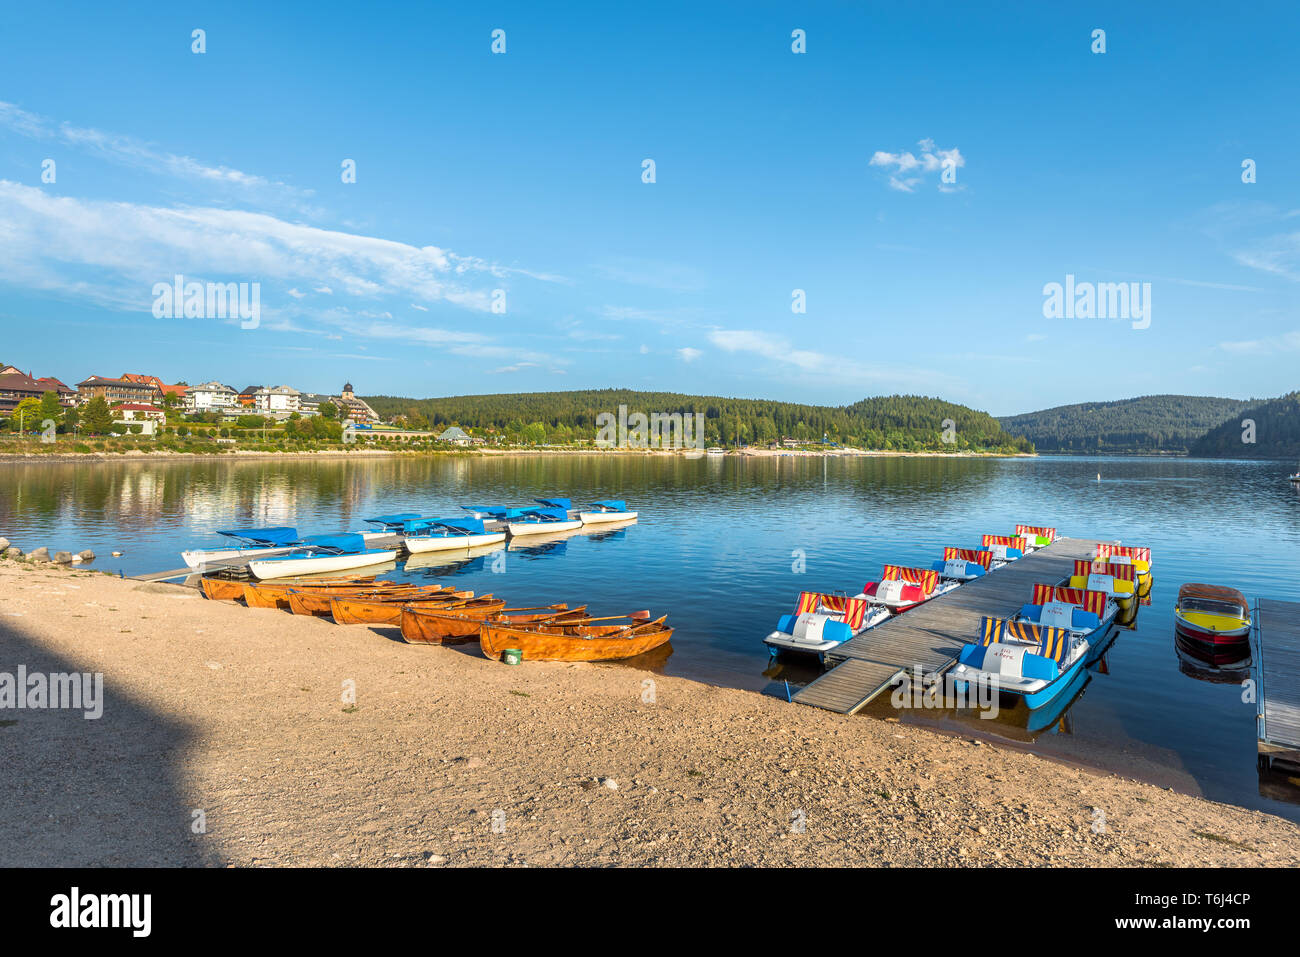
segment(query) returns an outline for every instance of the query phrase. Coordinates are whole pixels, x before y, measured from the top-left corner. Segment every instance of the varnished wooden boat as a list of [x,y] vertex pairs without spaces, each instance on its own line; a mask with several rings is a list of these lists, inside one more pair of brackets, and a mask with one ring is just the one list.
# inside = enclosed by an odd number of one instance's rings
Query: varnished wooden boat
[[288,595],[291,591],[349,593],[360,590],[407,589],[414,587],[409,584],[364,579],[360,580],[319,580],[297,583],[275,582],[244,582],[243,598],[248,607],[289,609]]
[[326,591],[320,590],[306,591],[290,590],[287,596],[290,612],[301,615],[331,616],[331,600],[338,598],[370,599],[378,601],[391,600],[398,602],[437,599],[446,600],[473,597],[473,591],[457,591],[448,586],[422,586],[409,588]]
[[205,577],[200,580],[200,589],[205,597],[212,600],[234,601],[243,597],[244,581]]
[[630,658],[665,644],[671,637],[673,629],[665,625],[666,615],[655,620],[643,622],[622,618],[620,624],[595,624],[609,619],[584,619],[583,623],[543,624],[524,626],[485,622],[481,625],[479,634],[480,648],[487,658],[498,660],[506,649],[519,649],[524,660],[601,661]]
[[[204,576],[200,581],[201,591],[208,599],[234,601],[245,597],[244,588],[250,582],[209,576]],[[274,585],[258,586],[269,588],[346,587],[373,586],[383,584],[378,582],[372,577],[352,579],[315,580],[297,584],[285,583],[278,583]]]
[[586,605],[571,609],[564,603],[538,608],[502,608],[492,612],[467,607],[442,609],[422,604],[403,605],[400,621],[403,638],[409,643],[438,644],[442,642],[475,639],[483,622],[489,620],[508,624],[523,625],[550,620],[586,619]]
[[489,595],[474,597],[473,592],[451,592],[437,594],[426,599],[412,602],[408,597],[379,597],[359,598],[337,596],[330,599],[329,614],[338,625],[360,624],[371,625],[399,624],[405,607],[428,607],[442,609],[480,607],[489,610],[503,608],[505,604],[504,600],[496,599]]

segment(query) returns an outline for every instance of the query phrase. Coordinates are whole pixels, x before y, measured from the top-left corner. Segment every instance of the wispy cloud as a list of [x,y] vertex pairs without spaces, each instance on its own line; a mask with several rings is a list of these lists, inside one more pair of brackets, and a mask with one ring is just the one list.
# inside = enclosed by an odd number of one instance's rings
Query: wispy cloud
[[131,136],[67,123],[57,123],[45,117],[26,111],[11,103],[0,101],[0,125],[28,138],[56,142],[97,156],[110,161],[174,177],[248,189],[273,188],[290,191],[299,196],[309,196],[313,191],[296,189],[285,183],[223,165],[210,165],[189,156],[166,151]]
[[1229,353],[1239,355],[1247,355],[1270,354],[1278,352],[1291,352],[1300,350],[1300,331],[1294,330],[1279,335],[1251,340],[1226,341],[1218,343],[1218,348]]
[[679,292],[692,292],[701,290],[707,286],[707,277],[702,271],[693,266],[661,260],[631,257],[617,257],[596,264],[593,268],[603,278],[626,284],[644,286]]
[[683,361],[689,363],[696,361],[704,355],[701,350],[691,347],[682,347],[677,350],[678,357]]
[[[869,162],[870,166],[890,169],[888,182],[891,188],[898,191],[912,193],[924,180],[926,175],[948,166],[954,169],[964,167],[966,162],[958,148],[938,149],[932,139],[926,138],[918,142],[922,152],[917,156],[910,152],[891,153],[886,151],[875,151]],[[940,182],[939,187],[941,192],[949,193],[958,191],[961,187],[955,184]]]

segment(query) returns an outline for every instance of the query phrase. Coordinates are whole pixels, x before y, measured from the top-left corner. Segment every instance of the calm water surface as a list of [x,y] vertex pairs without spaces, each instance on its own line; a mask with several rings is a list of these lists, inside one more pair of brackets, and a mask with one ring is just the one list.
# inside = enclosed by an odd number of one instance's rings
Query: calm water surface
[[[1021,747],[1300,820],[1300,791],[1277,777],[1261,778],[1255,764],[1255,706],[1244,701],[1239,676],[1208,673],[1179,657],[1171,612],[1180,583],[1201,581],[1237,587],[1248,595],[1300,601],[1300,585],[1293,573],[1300,550],[1300,496],[1283,480],[1294,463],[1049,457],[1013,460],[748,458],[555,457],[0,465],[0,534],[22,547],[92,548],[101,556],[93,566],[132,575],[180,567],[181,547],[217,545],[215,529],[251,525],[295,525],[307,534],[359,529],[365,516],[396,510],[455,516],[460,505],[525,503],[538,496],[569,495],[576,501],[625,497],[642,518],[630,527],[508,549],[461,560],[397,569],[398,578],[452,577],[525,606],[561,600],[587,603],[599,615],[644,608],[668,613],[676,631],[671,647],[634,666],[780,696],[817,676],[816,667],[769,657],[761,639],[804,590],[858,590],[886,563],[929,564],[945,545],[977,545],[983,532],[1011,533],[1017,521],[1055,526],[1062,534],[1148,544],[1155,555],[1155,587],[1133,630],[1120,630],[1104,661],[1061,715],[1028,715],[1021,707],[992,722],[953,713],[915,712],[909,719],[957,731],[992,735]],[[883,698],[867,714],[893,713]]]

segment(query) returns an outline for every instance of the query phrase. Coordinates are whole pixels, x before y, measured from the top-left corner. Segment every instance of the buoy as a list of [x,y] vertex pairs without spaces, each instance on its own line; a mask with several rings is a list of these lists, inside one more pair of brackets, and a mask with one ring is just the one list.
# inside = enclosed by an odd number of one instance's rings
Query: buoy
[[1101,481],[1101,477],[1100,473],[1097,473],[1097,479],[1095,479],[1099,482]]

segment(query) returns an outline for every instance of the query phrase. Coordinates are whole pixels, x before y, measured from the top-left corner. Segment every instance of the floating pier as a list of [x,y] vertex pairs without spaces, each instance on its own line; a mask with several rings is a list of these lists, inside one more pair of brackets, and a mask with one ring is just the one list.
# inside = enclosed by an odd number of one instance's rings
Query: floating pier
[[1255,661],[1257,684],[1257,731],[1259,762],[1264,767],[1277,763],[1300,769],[1300,603],[1258,598],[1254,615],[1256,644]]
[[[924,676],[943,674],[954,663],[963,645],[975,639],[983,616],[1006,618],[1030,601],[1034,583],[1057,583],[1072,576],[1075,559],[1093,559],[1098,539],[1059,538],[1051,544],[890,619],[828,651],[825,658],[836,666],[793,696],[793,702],[851,715],[894,685],[899,677],[918,668]],[[1296,640],[1294,661],[1300,671],[1300,639]]]

